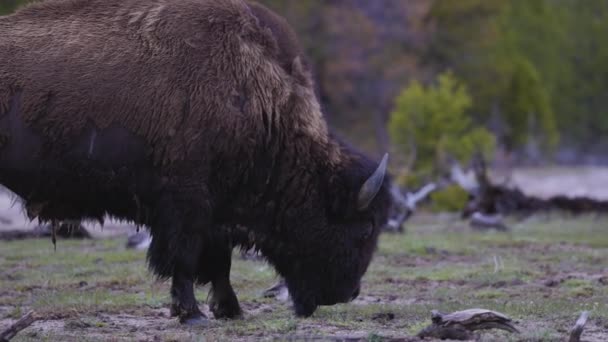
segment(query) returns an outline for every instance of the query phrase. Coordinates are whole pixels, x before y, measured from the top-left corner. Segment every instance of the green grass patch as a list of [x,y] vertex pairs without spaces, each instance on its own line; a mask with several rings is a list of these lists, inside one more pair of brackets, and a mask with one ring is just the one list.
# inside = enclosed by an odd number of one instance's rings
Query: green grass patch
[[[608,287],[596,279],[604,273],[608,256],[608,225],[590,216],[575,218],[553,214],[520,221],[509,219],[510,233],[473,231],[455,216],[424,217],[407,222],[406,234],[382,234],[376,256],[364,278],[361,297],[353,303],[322,307],[309,319],[294,318],[290,304],[270,298],[261,298],[260,293],[277,280],[275,271],[266,263],[241,259],[235,250],[231,277],[234,288],[245,311],[245,318],[235,321],[211,320],[205,329],[184,328],[168,316],[169,282],[157,282],[146,267],[145,252],[126,250],[122,239],[70,241],[59,240],[56,252],[48,239],[6,242],[0,242],[0,320],[17,318],[32,308],[46,317],[56,317],[62,324],[49,320],[50,328],[30,336],[26,329],[16,340],[139,340],[156,336],[161,340],[259,340],[303,336],[330,336],[352,334],[374,340],[390,337],[411,336],[430,323],[430,310],[446,312],[478,307],[500,311],[522,322],[522,335],[516,337],[502,333],[484,332],[481,340],[507,340],[517,338],[542,341],[560,340],[582,310],[589,310],[592,317],[608,317]],[[202,306],[206,302],[209,286],[197,287],[196,295]],[[122,317],[125,313],[133,316],[125,321],[114,322],[103,317]],[[545,285],[548,279],[560,279],[553,287]],[[144,321],[136,324],[130,321],[138,317]]]

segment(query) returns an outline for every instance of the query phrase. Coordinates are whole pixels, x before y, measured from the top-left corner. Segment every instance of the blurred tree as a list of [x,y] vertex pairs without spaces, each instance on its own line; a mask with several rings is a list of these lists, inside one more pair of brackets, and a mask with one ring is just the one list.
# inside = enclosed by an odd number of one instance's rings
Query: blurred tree
[[507,81],[504,76],[507,67],[505,60],[499,59],[504,53],[504,48],[499,49],[499,42],[503,36],[498,18],[508,5],[507,0],[464,0],[460,1],[442,0],[435,0],[427,18],[432,35],[425,58],[430,66],[438,71],[451,70],[467,83],[474,100],[472,113],[477,121],[484,122],[488,118],[491,107],[506,86]]
[[413,0],[409,1],[393,0],[378,1],[356,0],[307,1],[263,0],[261,1],[285,17],[295,29],[313,63],[321,102],[331,126],[340,133],[355,141],[368,151],[383,152],[388,149],[388,138],[386,124],[393,100],[401,88],[412,78],[423,78],[426,71],[418,65],[418,59],[426,40],[426,29],[422,22],[431,0]]
[[[433,42],[429,48],[429,55],[439,68],[453,68],[458,76],[470,85],[474,100],[472,112],[476,121],[481,124],[489,124],[507,150],[517,150],[537,141],[546,153],[556,145],[559,136],[552,104],[550,100],[550,89],[535,66],[526,56],[519,43],[521,38],[518,28],[513,28],[514,20],[526,22],[528,17],[543,21],[544,32],[549,32],[550,15],[531,15],[538,14],[539,0],[511,2],[503,0],[470,0],[460,1],[438,0],[429,14],[436,26]],[[521,14],[512,18],[515,12]]]
[[552,99],[558,112],[559,126],[568,137],[568,143],[582,143],[583,151],[590,150],[604,154],[608,145],[608,97],[605,92],[608,87],[608,46],[604,43],[608,28],[608,1],[585,1],[563,0],[558,2],[545,0],[545,4],[556,17],[562,38],[558,50],[554,52],[556,57],[561,63],[556,65],[546,64],[544,60],[540,58],[535,59],[544,78],[554,75],[554,91]]
[[435,0],[428,17],[433,33],[427,56],[433,68],[439,71],[450,68],[469,85],[474,102],[472,112],[477,123],[489,124],[507,147],[520,150],[534,140],[542,144],[543,150],[548,151],[562,138],[565,145],[599,150],[608,146],[608,97],[604,95],[608,85],[608,46],[602,43],[608,31],[608,1],[544,0],[511,1],[501,0],[465,0],[461,1]]
[[384,152],[389,149],[389,138],[386,126],[393,99],[411,77],[423,77],[417,59],[420,43],[425,40],[424,33],[417,30],[419,13],[428,10],[425,6],[428,1],[411,1],[407,2],[396,0],[378,1],[356,0],[342,0],[332,2],[333,6],[326,12],[329,46],[328,50],[329,57],[322,82],[326,85],[328,96],[332,101],[326,107],[334,118],[332,124],[343,127],[358,135],[359,140],[364,136],[375,137],[377,151]]
[[1,0],[0,3],[0,15],[3,15],[8,14],[15,10],[18,6],[27,2],[29,1],[27,0]]
[[486,129],[474,125],[467,112],[471,107],[472,102],[467,90],[463,84],[459,83],[450,72],[439,75],[437,84],[427,87],[422,86],[419,82],[413,81],[410,86],[404,89],[398,97],[388,125],[391,137],[399,154],[406,155],[410,161],[403,172],[408,181],[415,183],[423,182],[444,172],[448,164],[449,158],[455,158],[464,163],[468,163],[477,150],[487,156],[493,152],[494,146],[494,138]]
[[557,145],[558,137],[554,114],[550,103],[548,91],[541,81],[538,71],[527,59],[521,57],[512,61],[513,67],[510,80],[504,94],[501,95],[501,106],[504,112],[505,128],[503,135],[503,140],[509,150],[535,142],[538,138],[545,151],[549,151]]

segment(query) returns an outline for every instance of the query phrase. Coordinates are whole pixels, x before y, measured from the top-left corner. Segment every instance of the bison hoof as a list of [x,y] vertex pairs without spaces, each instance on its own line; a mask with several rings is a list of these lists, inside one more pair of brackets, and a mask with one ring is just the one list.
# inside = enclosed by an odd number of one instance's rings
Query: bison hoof
[[191,326],[204,326],[208,324],[208,320],[206,316],[200,312],[194,312],[189,314],[181,315],[179,317],[179,322],[184,325]]
[[233,300],[225,300],[221,302],[217,301],[213,298],[212,298],[209,304],[210,311],[213,312],[215,319],[234,319],[242,317],[242,312],[238,302],[235,297]]
[[179,305],[175,304],[171,304],[170,309],[170,317],[176,317],[180,316],[181,312]]
[[315,304],[309,303],[302,303],[294,302],[294,307],[295,313],[297,317],[305,318],[309,317],[313,314],[317,307]]

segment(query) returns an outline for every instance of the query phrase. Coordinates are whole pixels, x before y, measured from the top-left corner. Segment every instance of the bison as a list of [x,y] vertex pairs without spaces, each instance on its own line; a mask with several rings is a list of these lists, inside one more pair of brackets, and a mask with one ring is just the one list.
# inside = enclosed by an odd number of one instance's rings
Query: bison
[[311,315],[318,306],[351,301],[359,292],[361,279],[369,265],[391,203],[386,154],[379,164],[352,148],[329,131],[316,96],[312,76],[294,34],[285,20],[259,4],[236,0],[49,0],[26,7],[0,21],[0,183],[23,199],[28,214],[43,221],[102,220],[106,215],[147,227],[153,237],[147,256],[149,267],[161,279],[171,279],[171,314],[183,323],[199,323],[206,319],[197,306],[193,286],[211,282],[210,308],[216,318],[235,318],[242,313],[229,279],[233,247],[252,243],[285,279],[298,317]]

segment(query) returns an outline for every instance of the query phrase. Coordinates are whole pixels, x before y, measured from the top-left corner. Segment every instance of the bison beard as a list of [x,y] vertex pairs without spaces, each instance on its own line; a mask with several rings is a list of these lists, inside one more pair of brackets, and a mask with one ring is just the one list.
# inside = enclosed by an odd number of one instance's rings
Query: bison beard
[[154,239],[147,254],[150,267],[160,278],[171,278],[172,313],[185,323],[203,320],[192,286],[212,282],[210,308],[216,317],[237,317],[242,313],[229,280],[232,247],[254,245],[286,280],[297,315],[310,316],[317,306],[350,301],[359,291],[360,281],[370,262],[391,202],[385,157],[379,165],[330,135],[314,93],[312,79],[291,29],[280,17],[259,5],[238,0],[46,0],[0,20],[0,182],[23,199],[30,216],[45,221],[100,219],[107,215],[148,226]]

